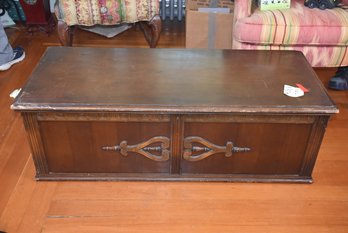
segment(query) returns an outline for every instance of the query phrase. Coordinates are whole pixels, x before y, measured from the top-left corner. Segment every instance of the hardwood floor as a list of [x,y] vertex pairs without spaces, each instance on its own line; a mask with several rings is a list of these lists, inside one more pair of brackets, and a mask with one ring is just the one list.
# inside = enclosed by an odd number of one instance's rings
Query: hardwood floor
[[[47,46],[58,46],[58,41],[55,34],[48,36],[43,33],[28,35],[22,27],[17,30],[7,30],[13,45],[22,45],[25,49],[27,57],[23,62],[0,74],[0,230],[8,232],[44,233],[97,232],[223,232],[265,232],[288,233],[308,232],[325,233],[331,232],[344,233],[348,232],[348,145],[347,141],[348,131],[348,91],[337,92],[329,90],[330,95],[341,111],[330,120],[314,172],[314,183],[310,185],[306,184],[269,184],[235,183],[158,182],[34,182],[34,168],[20,115],[9,108],[13,100],[8,96],[13,90],[22,86],[36,65]],[[140,30],[132,29],[113,39],[108,39],[80,30],[76,32],[75,45],[82,46],[125,47],[146,47],[146,43]],[[184,23],[166,23],[158,47],[184,47]],[[336,69],[315,69],[318,75],[325,85]]]

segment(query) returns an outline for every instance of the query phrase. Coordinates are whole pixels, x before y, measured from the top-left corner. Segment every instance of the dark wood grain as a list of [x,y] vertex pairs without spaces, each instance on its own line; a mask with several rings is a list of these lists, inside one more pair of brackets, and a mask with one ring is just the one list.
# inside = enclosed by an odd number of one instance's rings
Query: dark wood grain
[[329,119],[329,117],[325,116],[320,116],[322,117],[317,117],[315,122],[314,123],[312,128],[310,137],[302,166],[300,173],[303,177],[304,176],[310,177],[314,168],[314,166],[316,162],[317,155],[319,151],[326,129]]
[[[251,149],[250,151],[237,153],[233,153],[232,156],[226,157],[224,153],[218,153],[198,161],[189,161],[183,158],[182,161],[182,173],[199,174],[274,174],[299,174],[311,130],[311,124],[282,124],[276,123],[272,124],[262,123],[212,123],[207,122],[203,123],[185,123],[185,137],[195,136],[201,137],[210,142],[219,145],[225,145],[229,140],[239,147],[246,147]],[[197,152],[192,155],[200,154],[202,152]],[[201,144],[195,143],[195,147]]]
[[171,174],[180,174],[181,172],[181,158],[183,147],[182,149],[183,139],[183,125],[182,116],[173,114],[171,118],[172,128],[172,133],[171,137],[172,147],[171,145],[172,151]]
[[[101,172],[126,173],[145,173],[149,172],[156,173],[169,173],[170,165],[168,159],[163,161],[154,161],[138,153],[129,151],[124,157],[120,151],[106,151],[102,149],[106,145],[114,145],[126,141],[131,145],[136,145],[157,136],[170,137],[170,123],[142,123],[136,122],[132,123],[120,122],[105,122],[83,121],[79,122],[59,121],[42,121],[39,123],[42,134],[43,142],[45,148],[48,167],[50,172],[91,173]],[[160,156],[161,152],[151,152]],[[160,143],[155,143],[154,146],[160,146]]]
[[43,138],[41,136],[38,122],[36,118],[36,114],[34,113],[29,113],[25,112],[27,113],[22,113],[23,120],[27,135],[33,158],[35,165],[37,175],[46,174],[48,174],[49,170],[48,168],[47,161],[46,153],[43,142]]
[[[302,112],[313,113],[336,113],[337,109],[328,96],[322,84],[306,61],[302,54],[296,52],[260,51],[204,50],[160,49],[153,50],[147,49],[58,48],[49,48],[28,83],[25,91],[21,93],[13,106],[14,109],[47,110],[119,111],[210,112],[257,112],[298,113]],[[302,98],[289,98],[282,93],[284,84],[294,85],[299,82],[311,91]]]

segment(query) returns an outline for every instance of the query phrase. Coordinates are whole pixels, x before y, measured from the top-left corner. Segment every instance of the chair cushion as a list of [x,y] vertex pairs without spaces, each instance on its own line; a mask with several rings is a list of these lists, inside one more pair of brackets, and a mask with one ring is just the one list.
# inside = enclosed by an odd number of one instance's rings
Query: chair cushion
[[311,9],[304,6],[303,1],[296,0],[292,0],[291,9],[266,11],[255,10],[253,14],[249,17],[241,18],[236,22],[234,30],[234,36],[236,40],[245,43],[272,45],[297,45],[301,46],[306,45],[335,46],[348,46],[348,11],[338,8],[329,10]]
[[132,23],[140,21],[147,21],[151,20],[153,16],[159,13],[159,0],[58,0],[56,4],[55,11],[58,19],[66,22],[69,26],[74,25],[81,25],[90,26],[98,24],[103,25],[113,25],[121,23]]

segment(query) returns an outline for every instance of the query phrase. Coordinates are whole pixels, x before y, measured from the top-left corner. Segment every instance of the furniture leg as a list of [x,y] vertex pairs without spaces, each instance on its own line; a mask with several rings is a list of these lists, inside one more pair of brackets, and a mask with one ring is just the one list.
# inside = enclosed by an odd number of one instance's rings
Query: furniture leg
[[73,35],[74,27],[72,26],[68,26],[64,21],[58,20],[58,27],[57,25],[58,36],[60,41],[63,46],[72,46],[73,39]]
[[151,49],[152,48],[156,48],[157,44],[159,40],[162,26],[162,22],[160,17],[159,15],[155,15],[149,22],[140,22],[140,26],[148,43]]

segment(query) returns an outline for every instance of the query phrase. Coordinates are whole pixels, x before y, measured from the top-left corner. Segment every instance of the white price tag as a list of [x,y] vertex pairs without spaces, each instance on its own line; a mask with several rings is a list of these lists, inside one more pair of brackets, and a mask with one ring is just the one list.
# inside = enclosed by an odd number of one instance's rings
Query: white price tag
[[16,98],[19,93],[20,93],[21,89],[21,88],[17,89],[16,89],[10,93],[10,97],[12,98]]
[[291,97],[299,97],[304,96],[304,91],[299,88],[288,85],[284,85],[284,89],[283,93],[288,96]]

